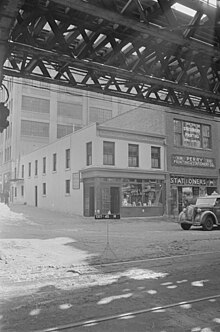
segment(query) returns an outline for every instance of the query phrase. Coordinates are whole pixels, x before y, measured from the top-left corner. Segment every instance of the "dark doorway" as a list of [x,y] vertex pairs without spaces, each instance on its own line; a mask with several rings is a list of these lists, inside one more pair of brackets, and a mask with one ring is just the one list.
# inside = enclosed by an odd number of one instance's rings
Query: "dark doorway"
[[35,186],[35,207],[39,206],[38,205],[38,188],[39,187]]
[[119,214],[120,212],[120,202],[119,187],[112,187],[110,188],[111,202],[111,213],[114,214]]
[[94,197],[94,187],[89,187],[89,216],[94,216],[95,214],[95,209],[94,206],[95,208],[94,200],[95,202]]

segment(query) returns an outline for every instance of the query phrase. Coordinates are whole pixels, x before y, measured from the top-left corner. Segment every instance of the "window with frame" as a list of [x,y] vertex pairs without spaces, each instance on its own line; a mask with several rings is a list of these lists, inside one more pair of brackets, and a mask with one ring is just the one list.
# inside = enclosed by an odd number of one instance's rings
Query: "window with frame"
[[128,144],[128,166],[131,167],[138,167],[139,165],[139,146],[135,144]]
[[112,118],[112,110],[110,109],[103,109],[95,107],[90,107],[89,112],[89,121],[90,123],[95,122],[101,123],[108,120]]
[[104,141],[103,144],[103,164],[106,165],[115,165],[115,143],[113,142]]
[[57,112],[58,116],[60,116],[75,119],[82,120],[82,108],[83,110],[82,104],[70,103],[59,101],[57,103]]
[[92,165],[92,142],[88,142],[86,145],[86,164],[87,166]]
[[45,197],[46,193],[46,183],[43,183],[42,186],[43,186],[42,189],[42,193]]
[[70,168],[70,149],[66,149],[65,154],[66,154],[65,159],[65,168],[68,169]]
[[28,176],[31,177],[31,162],[29,162],[28,167]]
[[151,149],[151,167],[153,168],[157,168],[157,169],[161,168],[161,151],[160,147],[156,147],[152,146]]
[[23,198],[24,194],[24,186],[22,184],[21,189],[21,195]]
[[203,124],[185,121],[174,119],[174,145],[179,146],[189,147],[190,148],[211,149],[211,127],[212,126]]
[[60,138],[70,134],[73,133],[73,127],[72,123],[71,125],[66,125],[58,124],[57,127],[57,138]]
[[70,180],[68,179],[69,180],[65,180],[65,192],[66,194],[70,194]]
[[22,165],[21,173],[21,177],[24,178],[24,165]]
[[22,110],[39,113],[49,113],[50,111],[50,101],[49,99],[35,98],[37,97],[24,96],[23,94],[22,99]]
[[27,120],[21,120],[21,136],[28,136],[41,137],[48,138],[49,136],[49,123],[44,122],[40,122]]
[[43,157],[43,174],[46,174],[46,157]]
[[35,160],[35,176],[39,175],[38,174],[38,160]]
[[211,147],[211,129],[209,125],[203,125],[202,128],[202,145],[204,149],[210,149]]
[[57,171],[57,155],[55,152],[53,155],[53,172]]

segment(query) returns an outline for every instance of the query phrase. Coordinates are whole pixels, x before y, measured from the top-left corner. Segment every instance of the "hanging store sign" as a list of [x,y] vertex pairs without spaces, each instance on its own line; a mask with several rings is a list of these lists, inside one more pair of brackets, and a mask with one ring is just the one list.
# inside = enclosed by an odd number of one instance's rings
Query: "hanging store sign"
[[72,189],[80,189],[80,172],[75,172],[77,173],[72,173]]
[[172,155],[172,159],[171,160],[172,166],[186,166],[191,167],[208,168],[215,168],[215,160],[214,158],[198,157],[193,156],[177,155]]
[[201,186],[212,187],[216,187],[217,185],[217,180],[215,179],[204,178],[192,177],[170,176],[170,183],[171,185],[184,186]]

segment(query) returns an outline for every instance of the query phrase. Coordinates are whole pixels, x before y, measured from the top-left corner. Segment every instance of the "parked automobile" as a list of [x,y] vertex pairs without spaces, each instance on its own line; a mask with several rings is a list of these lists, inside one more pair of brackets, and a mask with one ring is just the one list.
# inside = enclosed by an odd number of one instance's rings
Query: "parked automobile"
[[203,230],[210,231],[212,230],[214,225],[220,226],[220,195],[216,193],[211,194],[213,195],[209,195],[202,197],[198,197],[196,201],[195,205],[189,205],[183,209],[183,210],[179,215],[178,221],[181,226],[183,230],[189,230],[193,226],[202,226]]

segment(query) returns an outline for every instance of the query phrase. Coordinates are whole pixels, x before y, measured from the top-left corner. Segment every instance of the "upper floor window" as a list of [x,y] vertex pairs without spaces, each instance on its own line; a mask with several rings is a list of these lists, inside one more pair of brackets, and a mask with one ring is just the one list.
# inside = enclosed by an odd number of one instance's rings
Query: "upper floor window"
[[68,169],[70,168],[70,149],[66,149],[65,153],[66,151],[65,162],[65,168]]
[[57,112],[58,116],[60,116],[74,119],[81,120],[82,120],[82,110],[83,108],[81,103],[78,104],[74,103],[69,103],[65,102],[59,101],[57,103]]
[[29,162],[28,167],[28,176],[31,177],[31,162]]
[[128,144],[128,166],[131,167],[138,167],[139,165],[139,146],[135,144]]
[[92,142],[88,142],[86,145],[86,164],[87,166],[92,165]]
[[24,96],[23,94],[22,99],[22,109],[26,111],[41,113],[49,113],[50,109],[50,101],[49,99],[35,98],[37,97]]
[[43,157],[43,174],[46,174],[46,157]]
[[89,122],[96,122],[101,123],[111,118],[112,118],[112,110],[110,109],[106,109],[94,107],[90,107],[89,112]]
[[161,166],[161,158],[160,147],[156,147],[152,146],[151,149],[151,167],[154,168],[160,168]]
[[55,152],[53,155],[53,171],[57,171],[57,155]]
[[174,144],[177,146],[183,146],[191,148],[198,148],[211,149],[211,126],[198,123],[191,122],[179,120],[174,119]]
[[106,165],[114,165],[115,163],[115,144],[114,142],[110,142],[104,141],[103,144],[103,164]]
[[34,121],[26,120],[21,120],[21,136],[28,136],[41,137],[48,138],[49,136],[49,123],[43,122]]
[[35,160],[35,176],[39,175],[38,174],[38,160]]
[[60,138],[72,133],[73,131],[73,126],[72,124],[68,125],[70,124],[66,125],[58,124],[57,127],[57,138]]

